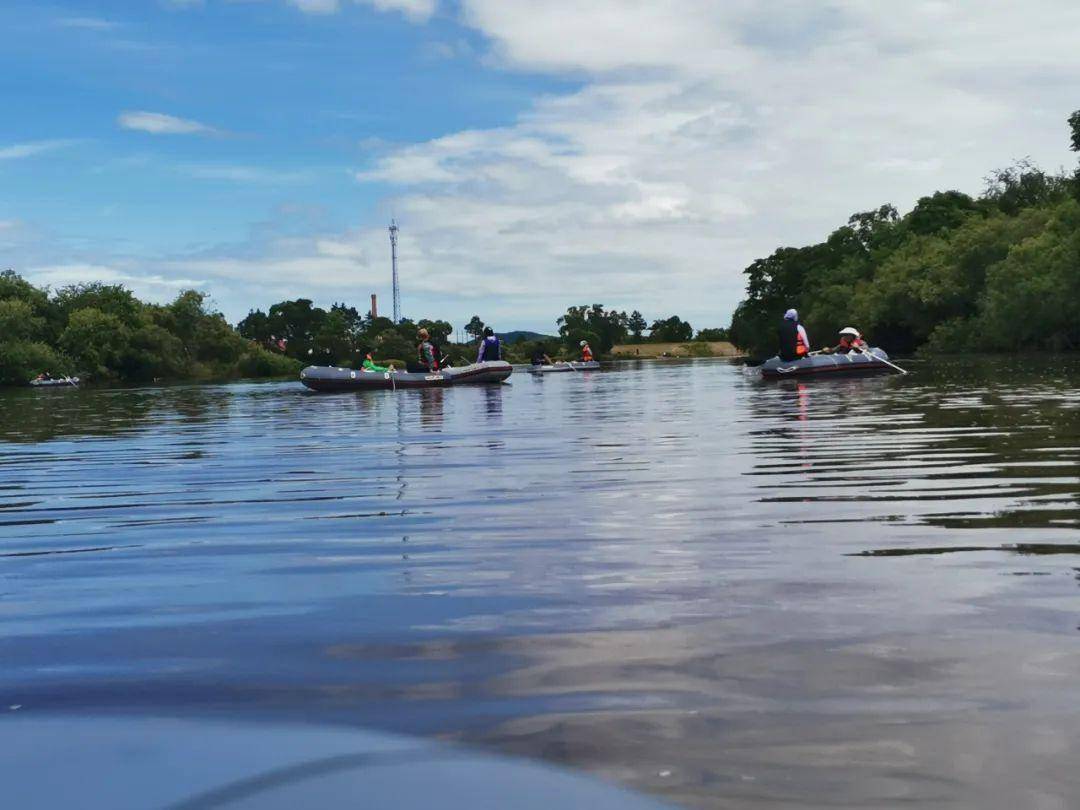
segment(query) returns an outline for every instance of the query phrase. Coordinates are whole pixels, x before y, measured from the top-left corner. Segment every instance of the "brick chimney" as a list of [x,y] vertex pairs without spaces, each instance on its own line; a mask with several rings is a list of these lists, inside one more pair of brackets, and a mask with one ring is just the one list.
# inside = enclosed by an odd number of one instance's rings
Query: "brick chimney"
[[371,294],[371,308],[370,310],[371,318],[374,319],[378,317],[377,302],[377,298],[376,294]]

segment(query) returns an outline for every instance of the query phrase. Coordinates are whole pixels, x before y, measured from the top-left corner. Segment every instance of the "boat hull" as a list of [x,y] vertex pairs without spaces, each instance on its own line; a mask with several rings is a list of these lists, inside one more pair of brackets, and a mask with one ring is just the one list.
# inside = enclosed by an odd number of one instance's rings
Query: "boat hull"
[[501,383],[512,375],[512,367],[508,362],[494,361],[473,364],[458,368],[451,368],[435,373],[389,372],[370,372],[338,367],[309,366],[301,371],[300,380],[309,389],[325,392],[359,390],[372,390],[412,388],[436,388],[467,384],[482,384]]
[[869,374],[895,371],[885,360],[889,359],[885,351],[879,348],[872,348],[869,355],[854,352],[843,354],[814,355],[794,361],[784,361],[777,357],[771,358],[759,367],[761,376],[766,379],[780,379],[814,377],[830,377]]
[[571,373],[577,371],[600,369],[600,364],[597,360],[587,362],[562,362],[551,365],[534,365],[529,367],[529,373],[536,374],[565,373]]

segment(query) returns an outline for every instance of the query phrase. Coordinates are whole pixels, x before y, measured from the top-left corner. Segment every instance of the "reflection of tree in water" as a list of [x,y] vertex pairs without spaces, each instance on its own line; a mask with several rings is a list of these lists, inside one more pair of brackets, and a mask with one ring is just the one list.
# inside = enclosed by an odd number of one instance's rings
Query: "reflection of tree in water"
[[418,393],[420,397],[420,424],[422,428],[437,430],[441,429],[444,421],[444,390],[437,388],[421,389]]
[[791,508],[790,521],[883,520],[956,528],[1048,528],[1080,525],[1080,488],[1075,472],[1080,456],[1080,364],[1073,358],[1055,358],[1036,363],[1014,358],[911,362],[912,376],[756,384],[750,392],[752,475],[761,476],[762,502],[814,502],[816,510]]
[[149,429],[167,422],[202,423],[223,418],[234,396],[227,388],[203,386],[183,386],[178,388],[128,389],[57,389],[41,390],[13,389],[0,392],[0,441],[21,442],[38,442],[64,438],[117,436]]

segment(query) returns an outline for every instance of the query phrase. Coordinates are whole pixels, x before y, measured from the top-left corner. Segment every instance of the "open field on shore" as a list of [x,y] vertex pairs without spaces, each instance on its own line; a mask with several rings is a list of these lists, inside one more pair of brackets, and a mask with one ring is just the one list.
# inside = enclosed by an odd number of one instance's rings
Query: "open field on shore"
[[651,358],[665,355],[679,357],[705,356],[724,357],[736,357],[742,354],[733,344],[725,341],[698,342],[622,344],[614,346],[611,353],[615,356]]

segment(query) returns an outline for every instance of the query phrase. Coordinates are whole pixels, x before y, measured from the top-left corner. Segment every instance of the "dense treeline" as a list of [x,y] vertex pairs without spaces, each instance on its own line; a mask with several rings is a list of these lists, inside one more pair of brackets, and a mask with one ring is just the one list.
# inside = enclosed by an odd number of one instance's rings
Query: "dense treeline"
[[138,381],[273,376],[295,373],[299,366],[294,361],[272,353],[240,336],[220,314],[209,309],[204,294],[191,290],[183,292],[169,305],[146,304],[120,285],[93,283],[66,286],[54,293],[34,286],[9,269],[0,274],[0,384],[23,384],[41,372],[57,376],[75,374],[85,378],[109,381]]
[[[734,314],[730,331],[732,342],[756,355],[775,352],[778,322],[786,308],[797,307],[815,345],[833,342],[838,329],[853,324],[873,342],[898,353],[922,348],[940,352],[1074,349],[1080,346],[1080,322],[1075,311],[1080,297],[1080,168],[1073,174],[1048,174],[1026,160],[989,176],[985,192],[978,199],[953,190],[922,197],[904,217],[889,205],[854,215],[823,242],[800,248],[782,248],[746,268],[747,293]],[[1073,150],[1080,152],[1080,113],[1070,116]]]

